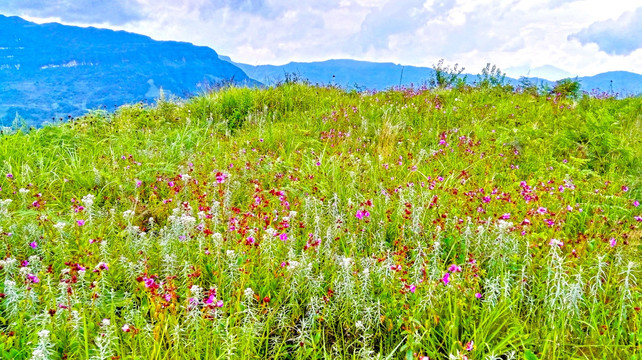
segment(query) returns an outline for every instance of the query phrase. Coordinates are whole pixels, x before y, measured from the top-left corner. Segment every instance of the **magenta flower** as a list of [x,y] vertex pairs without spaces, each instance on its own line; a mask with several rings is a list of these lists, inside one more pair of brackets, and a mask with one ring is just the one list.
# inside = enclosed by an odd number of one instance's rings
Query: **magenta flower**
[[453,264],[449,266],[448,270],[451,272],[461,272],[462,270],[463,269],[459,266],[455,264]]
[[286,240],[287,242],[288,237],[286,233],[283,233],[279,235],[279,239],[285,242]]
[[364,218],[365,217],[369,217],[370,215],[370,213],[366,210],[358,210],[355,216],[360,220]]
[[416,289],[416,285],[412,284],[413,285],[410,285],[409,289],[411,293],[415,293]]
[[35,242],[31,242],[29,245],[31,248],[36,249],[38,245],[37,246],[37,242],[33,241]]
[[475,296],[477,299],[481,299],[482,295],[481,293],[477,292],[475,295]]
[[80,227],[85,225],[85,220],[80,219],[75,222],[77,222],[77,226],[79,226]]
[[545,214],[547,211],[547,209],[543,207],[540,207],[537,209],[537,213],[540,214]]
[[467,351],[472,351],[474,348],[474,341],[471,340],[471,341],[466,344],[465,349]]
[[615,247],[617,243],[616,239],[615,238],[611,238],[609,242],[609,243],[611,247]]
[[639,222],[642,222],[642,216],[635,216],[634,219]]
[[633,206],[638,207],[640,204],[638,200],[634,200],[633,202]]
[[142,181],[138,180],[138,179],[135,180],[136,186],[136,188],[138,188],[142,185]]
[[40,280],[39,279],[36,275],[29,273],[28,272],[27,277],[32,283],[39,283]]
[[511,216],[510,213],[505,213],[499,217],[501,218],[499,219],[506,220],[510,219]]
[[126,333],[131,331],[130,326],[128,324],[124,324],[121,329],[123,332],[127,332]]
[[445,286],[446,285],[450,282],[450,273],[446,272],[443,277],[442,279],[441,279]]
[[13,177],[14,177],[12,173],[7,173],[6,176],[7,179],[13,179]]
[[623,185],[621,188],[623,192],[628,192],[629,188],[627,187],[629,186]]

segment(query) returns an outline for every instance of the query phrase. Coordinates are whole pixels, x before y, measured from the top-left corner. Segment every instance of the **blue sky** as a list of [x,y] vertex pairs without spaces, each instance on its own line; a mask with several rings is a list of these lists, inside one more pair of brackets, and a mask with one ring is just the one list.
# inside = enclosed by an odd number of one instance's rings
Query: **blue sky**
[[411,65],[430,66],[443,57],[448,64],[460,63],[471,73],[479,72],[489,61],[509,73],[530,71],[536,76],[539,67],[550,64],[566,70],[569,75],[592,75],[604,71],[623,70],[642,73],[642,0],[502,0],[492,1],[470,0],[300,0],[290,1],[262,0],[62,0],[5,0],[0,3],[0,14],[20,16],[39,23],[54,21],[73,25],[102,27],[141,33],[159,40],[178,40],[208,46],[236,61],[252,64],[282,64],[291,61],[313,61],[334,58],[349,58],[372,61],[386,61]]

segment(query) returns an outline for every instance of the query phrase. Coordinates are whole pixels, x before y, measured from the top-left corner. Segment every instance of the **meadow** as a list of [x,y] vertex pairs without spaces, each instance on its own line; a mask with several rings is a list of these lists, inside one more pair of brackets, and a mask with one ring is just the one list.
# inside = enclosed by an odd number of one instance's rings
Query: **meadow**
[[22,359],[636,359],[642,351],[642,302],[639,281],[642,257],[642,98],[559,94],[517,90],[488,82],[479,86],[400,88],[379,92],[353,91],[290,82],[262,89],[229,87],[185,100],[160,99],[156,105],[127,105],[112,113],[96,111],[84,117],[30,131],[10,131],[0,136],[0,295],[0,358]]

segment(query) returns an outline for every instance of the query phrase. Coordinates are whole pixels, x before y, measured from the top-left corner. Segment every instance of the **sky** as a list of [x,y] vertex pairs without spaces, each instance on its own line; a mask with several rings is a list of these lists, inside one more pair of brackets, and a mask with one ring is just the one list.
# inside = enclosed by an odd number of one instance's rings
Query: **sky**
[[546,66],[551,65],[564,70],[563,74],[571,76],[586,76],[608,71],[623,70],[642,74],[642,0],[343,0],[109,0],[1,0],[0,14],[20,16],[36,23],[57,22],[70,25],[102,27],[145,34],[157,40],[178,40],[208,46],[238,62],[254,65],[267,64],[283,64],[293,61],[318,61],[343,58],[431,67],[440,59],[451,65],[457,63],[471,73],[479,73],[487,63],[497,65],[510,76],[527,75],[535,76],[540,72],[560,71]]

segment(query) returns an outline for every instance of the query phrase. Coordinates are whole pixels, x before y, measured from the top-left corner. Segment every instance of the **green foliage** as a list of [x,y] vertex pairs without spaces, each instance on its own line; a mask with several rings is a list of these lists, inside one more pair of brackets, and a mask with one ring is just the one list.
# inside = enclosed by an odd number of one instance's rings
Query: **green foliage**
[[461,75],[465,69],[464,67],[459,68],[457,63],[452,67],[443,65],[445,59],[440,59],[437,64],[432,65],[433,73],[433,78],[428,81],[429,85],[432,87],[440,88],[455,87],[462,87],[465,83],[465,76],[461,78]]
[[573,79],[568,78],[557,81],[552,90],[551,89],[552,93],[562,97],[576,99],[580,96],[581,90],[581,84],[577,79],[573,80]]
[[577,99],[504,91],[498,70],[488,67],[487,87],[388,90],[376,93],[347,92],[337,88],[310,86],[297,81],[262,89],[224,87],[188,100],[162,99],[155,105],[132,104],[111,113],[98,111],[71,122],[0,136],[0,279],[0,358],[27,359],[44,354],[54,359],[122,358],[127,359],[348,359],[367,358],[496,359],[634,358],[642,343],[639,311],[642,244],[639,202],[642,198],[642,99]]

